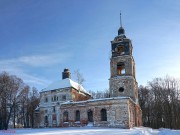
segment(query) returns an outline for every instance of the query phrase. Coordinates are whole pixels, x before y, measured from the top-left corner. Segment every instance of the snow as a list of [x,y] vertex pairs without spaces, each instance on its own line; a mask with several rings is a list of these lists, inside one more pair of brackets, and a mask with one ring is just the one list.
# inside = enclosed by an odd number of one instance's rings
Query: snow
[[80,121],[77,121],[74,123],[79,124],[80,124]]
[[112,128],[105,128],[91,127],[91,125],[88,126],[90,127],[84,127],[74,128],[76,127],[70,128],[49,128],[31,129],[19,129],[13,130],[15,129],[10,130],[8,130],[12,132],[7,133],[0,130],[0,135],[4,135],[9,134],[13,135],[14,133],[18,135],[18,134],[25,135],[180,135],[180,130],[176,130],[164,129],[154,130],[150,128],[141,127],[139,128],[124,129]]
[[164,129],[160,129],[160,132],[156,135],[180,135],[180,130],[176,130]]
[[115,76],[114,78],[118,79],[119,78],[125,78],[123,79],[127,78],[130,78],[131,80],[132,76],[125,76],[121,75],[123,76]]
[[133,102],[136,103],[129,97],[115,97],[111,98],[105,98],[93,99],[82,101],[75,102],[71,102],[67,101],[68,102],[61,103],[61,105],[68,104],[75,104],[86,103],[91,102],[102,101],[106,100],[104,101],[111,100],[115,100],[113,99],[117,100],[120,99],[118,100],[123,99],[129,99]]
[[87,126],[88,127],[93,127],[93,122],[89,122]]
[[51,84],[46,88],[41,91],[43,92],[47,91],[56,90],[61,88],[65,88],[72,87],[76,89],[86,93],[89,94],[81,85],[68,78],[67,78],[65,79],[64,79],[56,81]]

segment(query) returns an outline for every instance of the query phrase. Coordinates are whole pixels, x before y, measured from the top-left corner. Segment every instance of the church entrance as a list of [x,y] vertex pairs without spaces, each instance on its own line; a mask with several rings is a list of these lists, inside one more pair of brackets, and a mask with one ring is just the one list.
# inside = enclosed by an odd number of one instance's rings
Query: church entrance
[[93,111],[92,110],[88,110],[87,114],[88,112],[88,122],[93,122]]

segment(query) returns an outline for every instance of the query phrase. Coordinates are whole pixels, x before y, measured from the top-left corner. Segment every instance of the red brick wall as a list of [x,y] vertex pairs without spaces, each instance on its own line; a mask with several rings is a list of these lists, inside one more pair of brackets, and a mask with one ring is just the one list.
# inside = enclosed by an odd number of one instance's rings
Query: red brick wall
[[[73,103],[62,104],[60,109],[61,111],[61,125],[59,125],[63,127],[72,126],[84,126],[88,124],[88,116],[87,114],[88,110],[92,110],[93,114],[93,116],[94,126],[103,127],[111,127],[128,128],[133,127],[129,125],[129,117],[128,108],[129,104],[128,103],[129,99],[113,99],[109,100],[105,99],[103,100],[93,100],[81,102],[77,102]],[[107,113],[107,121],[101,121],[101,109],[106,109]],[[69,121],[68,123],[64,122],[63,121],[63,113],[64,111],[68,111]],[[75,114],[76,110],[79,110],[80,112],[80,121],[79,123],[75,121]],[[131,116],[134,118],[134,115]]]
[[71,93],[73,96],[73,101],[82,101],[87,100],[92,98],[87,94],[81,92],[72,88]]

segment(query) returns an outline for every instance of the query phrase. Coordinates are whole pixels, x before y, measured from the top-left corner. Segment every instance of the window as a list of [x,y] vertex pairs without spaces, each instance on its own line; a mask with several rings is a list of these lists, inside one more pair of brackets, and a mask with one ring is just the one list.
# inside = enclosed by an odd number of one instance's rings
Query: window
[[54,101],[58,101],[58,98],[55,94],[52,98],[53,103]]
[[125,64],[123,62],[119,62],[117,65],[117,73],[118,75],[125,74]]
[[121,86],[119,89],[119,92],[123,92],[124,90],[123,86],[122,88]]
[[120,46],[118,47],[117,48],[117,52],[121,55],[125,54],[125,51],[124,46]]
[[75,114],[75,119],[76,121],[80,121],[80,111],[78,109]]
[[106,109],[102,109],[101,112],[101,121],[107,121],[107,114]]
[[88,112],[88,120],[89,122],[93,122],[93,111],[92,110],[88,110],[87,114]]
[[45,116],[45,123],[48,123],[48,116]]
[[44,120],[44,124],[46,128],[48,125],[48,116],[45,116]]
[[63,120],[64,122],[68,122],[68,112],[66,110],[63,114]]
[[66,100],[66,95],[63,95],[62,98],[64,100]]
[[55,111],[55,106],[53,106],[53,111],[55,114],[56,109]]
[[46,96],[45,98],[45,102],[47,103],[48,102],[48,98]]

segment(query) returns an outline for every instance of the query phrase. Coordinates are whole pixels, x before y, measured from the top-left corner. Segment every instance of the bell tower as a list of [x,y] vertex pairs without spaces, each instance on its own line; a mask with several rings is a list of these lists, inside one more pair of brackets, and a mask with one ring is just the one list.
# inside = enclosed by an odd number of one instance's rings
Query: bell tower
[[115,37],[113,41],[111,41],[111,51],[112,55],[110,59],[110,77],[109,81],[110,87],[110,97],[121,97],[119,96],[131,97],[137,104],[138,102],[138,91],[136,79],[135,74],[135,64],[134,59],[132,55],[132,49],[133,49],[132,45],[131,40],[126,37],[124,28],[122,27],[121,14],[120,15],[120,27],[118,31],[118,36]]

